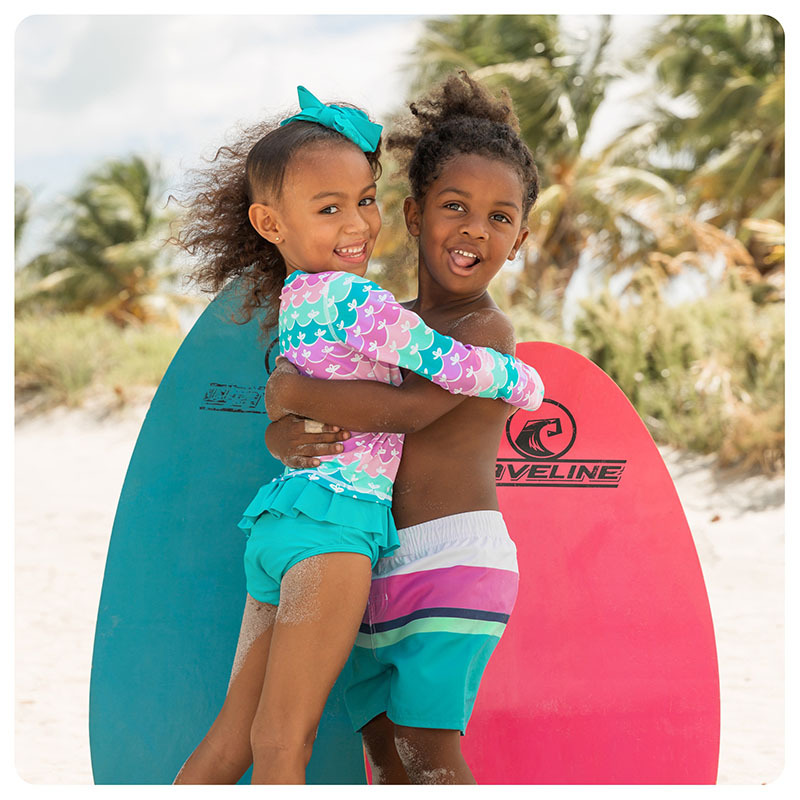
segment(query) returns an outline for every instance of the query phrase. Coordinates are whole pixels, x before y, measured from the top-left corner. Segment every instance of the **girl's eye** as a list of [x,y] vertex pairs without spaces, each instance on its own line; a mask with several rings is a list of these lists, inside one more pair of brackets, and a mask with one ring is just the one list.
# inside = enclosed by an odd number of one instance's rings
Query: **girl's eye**
[[320,213],[325,214],[333,214],[338,212],[338,208],[336,206],[332,205],[324,208],[320,210]]
[[456,211],[463,211],[464,207],[460,203],[456,201],[452,201],[444,204],[445,208]]
[[376,198],[374,197],[366,197],[361,200],[359,204],[363,206],[367,206],[372,205],[376,202]]
[[507,216],[501,213],[497,213],[492,215],[492,219],[495,219],[501,222],[510,223],[511,221]]

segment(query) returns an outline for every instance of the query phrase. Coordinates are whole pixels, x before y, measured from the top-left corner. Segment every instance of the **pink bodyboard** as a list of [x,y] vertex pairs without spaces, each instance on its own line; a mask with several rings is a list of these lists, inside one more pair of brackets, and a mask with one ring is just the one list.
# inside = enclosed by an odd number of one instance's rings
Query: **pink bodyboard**
[[499,504],[518,549],[520,589],[513,615],[485,673],[462,747],[479,784],[713,784],[717,778],[720,718],[718,666],[710,607],[693,539],[670,475],[648,431],[623,393],[607,375],[583,356],[553,343],[523,343],[516,354],[539,370],[545,383],[545,401],[537,412],[518,411],[511,417],[498,454],[496,476]]

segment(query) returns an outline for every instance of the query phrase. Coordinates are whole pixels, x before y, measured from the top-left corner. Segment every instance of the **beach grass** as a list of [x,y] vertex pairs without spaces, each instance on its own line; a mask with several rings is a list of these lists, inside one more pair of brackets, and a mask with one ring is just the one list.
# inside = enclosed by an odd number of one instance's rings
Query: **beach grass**
[[747,289],[732,277],[705,297],[671,306],[663,302],[656,292],[640,294],[634,303],[607,293],[582,303],[582,313],[575,323],[573,347],[596,363],[619,384],[658,442],[699,453],[717,453],[720,466],[756,467],[767,473],[783,470],[785,455],[785,320],[783,303],[754,304]]
[[100,316],[84,313],[61,313],[49,315],[32,314],[18,317],[15,322],[15,388],[18,400],[35,397],[37,409],[61,405],[79,407],[89,392],[96,390],[112,392],[120,398],[132,387],[157,385],[181,343],[182,335],[179,331],[154,325],[120,327]]

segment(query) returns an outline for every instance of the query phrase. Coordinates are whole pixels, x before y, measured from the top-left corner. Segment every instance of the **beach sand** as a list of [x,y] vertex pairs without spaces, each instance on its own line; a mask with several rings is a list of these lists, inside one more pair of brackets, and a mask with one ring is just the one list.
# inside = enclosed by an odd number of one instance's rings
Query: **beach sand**
[[[16,636],[15,761],[18,774],[26,781],[39,784],[91,784],[92,778],[88,738],[88,696],[95,620],[101,589],[106,552],[119,493],[147,404],[141,403],[108,414],[97,407],[71,411],[59,409],[17,422],[15,442],[16,470]],[[711,467],[711,459],[663,450],[692,530],[708,588],[717,637],[721,684],[722,721],[719,783],[758,784],[774,780],[783,768],[784,676],[784,478],[719,476]]]

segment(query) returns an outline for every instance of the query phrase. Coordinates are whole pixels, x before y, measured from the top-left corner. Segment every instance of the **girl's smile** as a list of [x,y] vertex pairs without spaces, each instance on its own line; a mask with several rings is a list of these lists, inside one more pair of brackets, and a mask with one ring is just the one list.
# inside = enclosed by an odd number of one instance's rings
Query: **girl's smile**
[[348,247],[336,248],[334,251],[339,258],[349,263],[359,263],[362,261],[366,260],[367,252],[367,242],[365,241],[360,244]]
[[410,198],[406,203],[406,217],[409,231],[419,238],[420,266],[443,288],[460,295],[483,290],[507,260],[513,259],[528,233],[522,214],[523,186],[515,169],[503,161],[475,154],[461,154],[448,161],[428,189],[421,203]]

